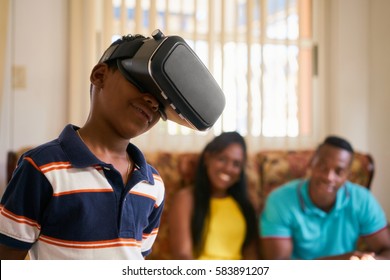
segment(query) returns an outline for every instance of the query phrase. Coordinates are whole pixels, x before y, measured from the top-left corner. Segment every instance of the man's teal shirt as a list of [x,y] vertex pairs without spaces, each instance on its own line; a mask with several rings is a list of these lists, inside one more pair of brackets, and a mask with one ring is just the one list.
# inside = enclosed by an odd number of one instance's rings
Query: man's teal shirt
[[360,236],[366,236],[379,231],[387,226],[387,220],[384,212],[379,203],[368,189],[348,181],[338,190],[336,203],[332,210],[327,213],[315,206],[309,196],[307,180],[294,180],[270,193],[268,197],[260,219],[260,233],[263,238],[292,238],[293,248],[292,259],[313,259],[321,257],[342,254],[356,250],[357,242]]

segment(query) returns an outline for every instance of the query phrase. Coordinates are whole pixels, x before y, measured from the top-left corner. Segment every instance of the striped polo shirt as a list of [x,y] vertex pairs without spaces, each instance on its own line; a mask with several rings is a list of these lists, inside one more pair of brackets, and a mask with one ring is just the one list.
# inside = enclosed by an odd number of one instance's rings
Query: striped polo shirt
[[0,243],[11,247],[28,250],[31,259],[142,259],[150,253],[157,234],[164,203],[164,185],[157,171],[147,163],[141,151],[129,142],[127,151],[135,164],[135,168],[128,183],[124,186],[121,174],[110,164],[104,163],[94,156],[76,134],[77,126],[67,125],[58,138],[29,151],[22,156],[1,201],[0,210]]

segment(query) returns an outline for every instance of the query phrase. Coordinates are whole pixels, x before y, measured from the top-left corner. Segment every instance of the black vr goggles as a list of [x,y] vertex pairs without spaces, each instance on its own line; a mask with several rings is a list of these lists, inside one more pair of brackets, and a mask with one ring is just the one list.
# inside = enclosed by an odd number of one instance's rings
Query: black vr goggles
[[130,82],[139,88],[140,92],[147,92],[155,96],[160,103],[162,117],[186,126],[202,131],[211,128],[222,113],[225,106],[225,97],[220,87],[200,59],[182,38],[178,36],[164,36],[160,30],[155,30],[152,34],[152,38],[139,35],[128,37],[118,44],[113,43],[105,52],[99,62],[105,62],[116,59],[118,67],[124,77]]

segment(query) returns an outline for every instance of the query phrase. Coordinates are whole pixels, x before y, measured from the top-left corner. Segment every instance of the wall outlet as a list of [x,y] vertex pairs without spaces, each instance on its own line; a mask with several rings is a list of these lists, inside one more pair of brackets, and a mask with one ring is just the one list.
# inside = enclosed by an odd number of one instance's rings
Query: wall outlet
[[26,68],[25,66],[15,65],[12,68],[12,85],[13,89],[26,89],[27,84],[26,81]]

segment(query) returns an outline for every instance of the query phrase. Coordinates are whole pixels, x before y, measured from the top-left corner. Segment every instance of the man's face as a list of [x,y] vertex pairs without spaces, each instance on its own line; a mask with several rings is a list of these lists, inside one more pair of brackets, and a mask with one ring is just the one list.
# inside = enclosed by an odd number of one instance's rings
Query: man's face
[[347,179],[350,171],[350,167],[352,159],[352,154],[346,150],[329,145],[323,145],[315,156],[312,163],[311,168],[310,191],[310,195],[314,203],[318,206],[332,206],[336,198],[337,192]]

